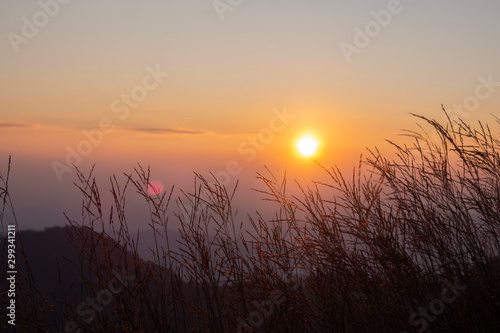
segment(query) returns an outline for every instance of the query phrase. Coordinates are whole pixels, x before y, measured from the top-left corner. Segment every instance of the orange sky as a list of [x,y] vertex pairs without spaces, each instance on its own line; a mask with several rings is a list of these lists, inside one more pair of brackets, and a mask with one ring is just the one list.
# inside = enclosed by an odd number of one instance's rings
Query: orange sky
[[[50,191],[61,191],[74,181],[74,173],[54,171],[55,165],[65,168],[68,149],[84,148],[89,139],[83,132],[99,129],[101,122],[114,128],[93,137],[90,153],[80,159],[82,168],[97,164],[103,174],[118,173],[129,170],[137,163],[150,164],[165,183],[191,184],[193,171],[220,172],[233,160],[242,171],[230,181],[240,178],[250,179],[267,164],[282,173],[287,167],[292,175],[308,179],[319,177],[320,171],[312,162],[296,154],[294,143],[304,132],[314,134],[321,142],[316,159],[325,165],[353,166],[366,147],[387,147],[385,139],[397,140],[402,129],[417,129],[411,112],[442,119],[441,103],[455,115],[460,105],[467,106],[461,113],[468,122],[492,121],[491,113],[498,115],[500,96],[499,44],[494,42],[500,31],[497,15],[500,5],[493,1],[468,2],[447,0],[439,3],[400,1],[399,7],[390,8],[388,1],[309,1],[245,2],[228,12],[218,13],[210,1],[84,1],[62,4],[54,0],[46,0],[49,10],[34,2],[0,2],[0,59],[0,134],[0,156],[5,163],[9,154],[21,161],[17,166],[21,180],[35,166],[45,171],[35,185]],[[271,139],[253,145],[251,140],[271,126],[277,109],[293,115],[282,128],[275,120]],[[30,36],[28,25],[44,19],[44,10],[47,17]],[[342,45],[350,45],[358,51],[347,56]],[[19,189],[21,200],[30,196]],[[372,36],[359,36],[359,31]]]

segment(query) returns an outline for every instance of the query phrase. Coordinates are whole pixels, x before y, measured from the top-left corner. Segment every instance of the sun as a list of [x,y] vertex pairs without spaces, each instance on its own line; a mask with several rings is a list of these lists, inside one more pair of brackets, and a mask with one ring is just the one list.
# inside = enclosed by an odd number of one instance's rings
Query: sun
[[306,135],[302,137],[297,141],[297,147],[300,154],[306,157],[309,157],[313,155],[317,150],[319,144],[318,142],[313,136],[309,135]]

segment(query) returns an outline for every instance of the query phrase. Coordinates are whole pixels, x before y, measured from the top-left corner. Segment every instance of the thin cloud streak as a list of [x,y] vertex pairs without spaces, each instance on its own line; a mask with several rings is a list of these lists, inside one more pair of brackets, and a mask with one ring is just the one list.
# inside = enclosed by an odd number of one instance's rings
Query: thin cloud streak
[[153,134],[182,134],[189,135],[206,134],[206,132],[200,131],[186,130],[178,129],[158,128],[137,128],[132,130],[142,132]]
[[19,128],[30,127],[30,125],[23,124],[9,123],[0,122],[0,127],[7,128]]

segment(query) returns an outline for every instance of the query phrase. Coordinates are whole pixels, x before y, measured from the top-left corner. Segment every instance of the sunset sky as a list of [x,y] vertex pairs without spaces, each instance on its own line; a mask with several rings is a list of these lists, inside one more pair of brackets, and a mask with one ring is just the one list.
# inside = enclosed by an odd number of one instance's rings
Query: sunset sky
[[390,148],[385,139],[397,140],[403,129],[417,129],[414,113],[442,120],[441,103],[452,115],[459,115],[468,122],[492,122],[500,104],[500,3],[496,1],[409,1],[257,0],[227,1],[195,0],[95,1],[73,0],[10,1],[0,0],[0,170],[5,174],[9,154],[13,158],[11,188],[21,227],[39,229],[47,226],[64,224],[63,211],[78,218],[80,196],[74,185],[75,173],[66,170],[68,151],[85,151],[78,167],[87,172],[94,163],[104,192],[111,174],[131,173],[136,164],[151,165],[153,177],[169,187],[173,185],[190,190],[194,171],[207,175],[231,169],[230,185],[242,180],[241,206],[253,208],[246,198],[251,187],[256,187],[255,174],[264,170],[264,164],[279,176],[287,169],[290,177],[305,182],[323,177],[323,173],[310,159],[299,155],[294,143],[304,134],[311,134],[320,142],[314,159],[327,166],[338,165],[347,170],[356,165],[360,155],[368,147]]

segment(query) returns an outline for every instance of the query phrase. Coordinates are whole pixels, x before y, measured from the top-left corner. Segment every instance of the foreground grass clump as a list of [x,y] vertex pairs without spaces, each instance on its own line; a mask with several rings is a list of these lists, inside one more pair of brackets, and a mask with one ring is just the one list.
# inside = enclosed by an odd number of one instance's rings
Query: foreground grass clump
[[[239,216],[233,211],[231,202],[236,189],[228,189],[216,181],[196,174],[194,190],[177,199],[169,191],[158,197],[151,197],[146,190],[149,179],[149,170],[138,169],[121,184],[115,176],[111,180],[111,191],[114,201],[110,216],[104,216],[100,191],[93,177],[79,173],[79,186],[84,198],[81,220],[68,219],[75,244],[81,247],[81,267],[90,273],[78,283],[81,299],[72,302],[66,298],[63,307],[53,304],[36,290],[36,277],[28,276],[23,289],[32,293],[19,298],[23,314],[19,319],[19,327],[56,327],[62,331],[65,322],[72,320],[89,332],[383,332],[420,332],[424,330],[458,332],[496,332],[500,330],[500,141],[482,123],[477,130],[462,121],[442,125],[435,121],[420,117],[432,130],[431,134],[409,132],[414,141],[411,146],[393,144],[398,158],[389,161],[375,149],[348,180],[337,168],[324,169],[330,180],[301,188],[301,196],[292,196],[287,192],[286,178],[279,180],[272,175],[258,175],[263,184],[262,196],[276,207],[275,219],[267,220],[259,214]],[[148,205],[151,217],[149,223],[156,240],[151,248],[155,261],[146,261],[138,255],[137,242],[129,231],[125,211],[126,195],[131,188],[140,194]],[[86,295],[94,295],[107,286],[114,268],[127,273],[135,279],[110,301],[107,311],[98,312],[89,323],[79,316],[77,307]],[[168,244],[169,214],[174,210],[182,225],[180,245]],[[8,191],[3,191],[4,207],[9,207]],[[250,221],[251,228],[243,228],[242,219]],[[49,304],[53,311],[42,311]]]

